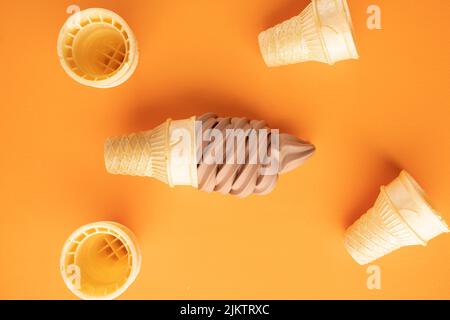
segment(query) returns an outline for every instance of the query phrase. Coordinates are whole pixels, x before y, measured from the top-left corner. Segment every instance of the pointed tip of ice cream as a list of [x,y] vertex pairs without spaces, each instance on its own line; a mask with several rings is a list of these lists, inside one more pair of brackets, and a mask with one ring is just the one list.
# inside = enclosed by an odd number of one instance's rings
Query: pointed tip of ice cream
[[305,143],[307,151],[305,152],[307,155],[307,157],[309,157],[313,155],[315,153],[316,149],[315,145],[308,143],[306,145]]
[[284,174],[289,172],[297,168],[314,155],[316,148],[313,144],[303,142],[300,140],[294,137],[286,135],[282,135],[280,142],[280,169],[279,173]]

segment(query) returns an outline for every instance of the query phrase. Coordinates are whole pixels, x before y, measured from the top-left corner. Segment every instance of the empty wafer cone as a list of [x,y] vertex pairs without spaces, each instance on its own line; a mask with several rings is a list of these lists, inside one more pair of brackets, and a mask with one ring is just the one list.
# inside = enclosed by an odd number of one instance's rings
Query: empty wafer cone
[[138,51],[136,39],[131,29],[125,21],[115,13],[105,9],[91,8],[74,14],[66,21],[59,34],[57,50],[61,64],[68,75],[76,81],[84,85],[99,88],[106,88],[118,86],[130,78],[138,65]]
[[443,219],[435,212],[426,200],[424,192],[418,183],[404,170],[394,181],[387,186],[382,188],[375,205],[346,231],[344,243],[347,250],[354,259],[361,265],[367,264],[405,246],[418,245],[426,245],[428,241],[443,233],[450,231]]
[[331,65],[339,61],[359,58],[352,34],[352,23],[351,18],[346,0],[313,0],[301,14],[271,28],[259,34],[259,44],[262,55],[266,64],[271,67],[310,61],[316,61],[330,64]]
[[141,254],[137,240],[133,233],[125,226],[112,222],[98,222],[81,227],[70,236],[63,247],[60,260],[60,268],[63,279],[68,288],[79,298],[87,300],[110,300],[119,297],[134,282],[140,270],[141,262]]

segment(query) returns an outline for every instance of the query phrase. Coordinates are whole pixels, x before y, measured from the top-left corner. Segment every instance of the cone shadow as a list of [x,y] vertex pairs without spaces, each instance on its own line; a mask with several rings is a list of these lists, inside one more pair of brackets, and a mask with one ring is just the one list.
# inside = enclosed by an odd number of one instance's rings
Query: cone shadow
[[107,206],[104,211],[100,211],[103,212],[107,212],[104,217],[106,217],[102,220],[116,222],[134,230],[134,226],[130,218],[129,219],[129,214],[130,210],[124,206],[121,206],[120,204],[118,205]]
[[274,119],[268,119],[256,111],[258,108],[244,101],[240,98],[218,93],[201,91],[192,91],[161,98],[157,100],[149,98],[150,103],[143,100],[137,101],[136,106],[130,116],[126,130],[129,132],[134,132],[152,129],[160,124],[169,118],[176,120],[188,118],[194,116],[200,116],[211,111],[221,117],[243,117],[252,120],[262,120],[266,121],[269,127],[275,129],[280,129],[281,132],[289,133],[293,133],[293,127],[288,123]]
[[92,201],[96,211],[100,213],[100,216],[96,220],[103,221],[110,221],[119,223],[127,227],[136,232],[137,232],[141,229],[139,224],[133,217],[135,216],[130,212],[132,211],[129,205],[130,199],[125,195],[118,190],[116,195],[115,189],[114,191],[105,196],[105,197],[98,205],[98,198]]
[[274,26],[282,22],[300,14],[307,6],[311,1],[309,0],[299,0],[301,1],[284,0],[278,8],[266,16],[266,17],[263,21],[263,23],[261,31],[265,30]]
[[356,195],[355,205],[347,210],[348,214],[346,214],[343,223],[343,227],[347,229],[372,207],[379,195],[381,186],[386,186],[400,174],[401,170],[400,166],[390,159],[385,159],[380,164],[377,169],[370,172],[371,174],[360,178],[368,182],[364,186],[364,190],[360,190]]

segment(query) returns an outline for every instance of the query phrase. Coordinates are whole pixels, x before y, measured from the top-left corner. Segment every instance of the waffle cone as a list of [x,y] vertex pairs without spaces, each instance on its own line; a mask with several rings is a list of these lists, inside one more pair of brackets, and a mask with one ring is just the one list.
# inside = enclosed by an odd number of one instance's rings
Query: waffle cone
[[197,188],[198,184],[196,155],[195,134],[195,116],[189,119],[174,121],[170,119],[161,125],[154,129],[146,132],[136,133],[120,137],[108,138],[105,144],[104,154],[106,170],[110,173],[123,175],[149,177],[154,178],[171,186],[182,185],[189,185]]
[[271,67],[291,64],[309,61],[315,61],[324,63],[333,64],[338,61],[350,59],[357,59],[358,55],[353,41],[351,19],[346,0],[313,0],[302,13],[259,34],[259,42],[261,53],[266,64]]
[[137,67],[139,55],[136,39],[133,32],[124,19],[112,11],[99,8],[91,8],[76,13],[69,17],[61,29],[58,39],[57,50],[62,67],[71,78],[84,85],[99,88],[108,88],[117,86],[129,79]]
[[169,185],[169,180],[167,171],[168,163],[168,143],[169,121],[152,130],[140,133],[135,133],[125,136],[108,139],[105,144],[105,162],[106,170],[112,174],[134,176],[151,177],[159,180]]
[[126,291],[135,280],[140,272],[141,262],[141,253],[137,239],[133,232],[126,227],[114,222],[96,222],[77,229],[67,240],[63,247],[60,258],[60,271],[66,286],[78,297],[85,300],[110,300],[116,298]]
[[380,194],[373,207],[347,230],[344,237],[344,244],[348,252],[359,264],[364,265],[376,260],[392,252],[405,246],[418,245],[426,245],[429,240],[441,234],[449,231],[447,226],[428,204],[424,198],[420,188],[408,173],[402,172],[400,176],[387,187],[382,187]]

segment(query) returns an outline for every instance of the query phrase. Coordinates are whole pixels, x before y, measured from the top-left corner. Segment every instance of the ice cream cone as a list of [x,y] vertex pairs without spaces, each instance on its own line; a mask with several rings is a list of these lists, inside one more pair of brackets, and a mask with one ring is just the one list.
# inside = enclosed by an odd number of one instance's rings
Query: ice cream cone
[[138,51],[136,39],[131,29],[123,19],[115,13],[105,9],[91,8],[74,14],[66,21],[59,34],[57,50],[60,61],[66,73],[76,81],[84,85],[99,88],[108,88],[117,86],[129,79],[136,69],[138,61]]
[[176,121],[168,120],[154,130],[108,139],[105,144],[105,164],[106,168],[109,173],[133,176],[151,177],[159,180],[171,186],[184,185],[189,185],[197,188],[198,184],[197,179],[197,167],[195,143],[195,116],[189,119]]
[[272,67],[309,61],[316,61],[330,64],[331,65],[339,61],[359,58],[352,34],[352,22],[346,0],[313,0],[301,14],[273,27],[259,34],[259,43],[261,52],[265,62],[270,67]]
[[118,297],[134,282],[140,270],[141,262],[141,253],[135,236],[129,229],[117,223],[111,222],[98,222],[81,227],[72,234],[66,242],[61,253],[60,264],[61,273],[66,286],[79,298],[87,300],[110,300]]
[[428,241],[443,233],[450,231],[447,225],[426,201],[424,192],[418,184],[407,172],[403,171],[400,176],[387,186],[382,188],[375,205],[346,231],[344,243],[347,250],[354,259],[362,266],[405,246],[418,245],[426,245]]
[[262,195],[270,193],[276,185],[279,176],[293,170],[301,165],[315,153],[315,146],[288,134],[280,134],[278,130],[270,130],[263,121],[234,117],[219,117],[212,113],[208,113],[198,118],[194,117],[189,119],[176,121],[168,120],[154,130],[108,139],[105,144],[104,154],[106,170],[113,174],[149,177],[155,178],[171,186],[191,186],[205,192],[219,192],[244,198],[253,194]]

